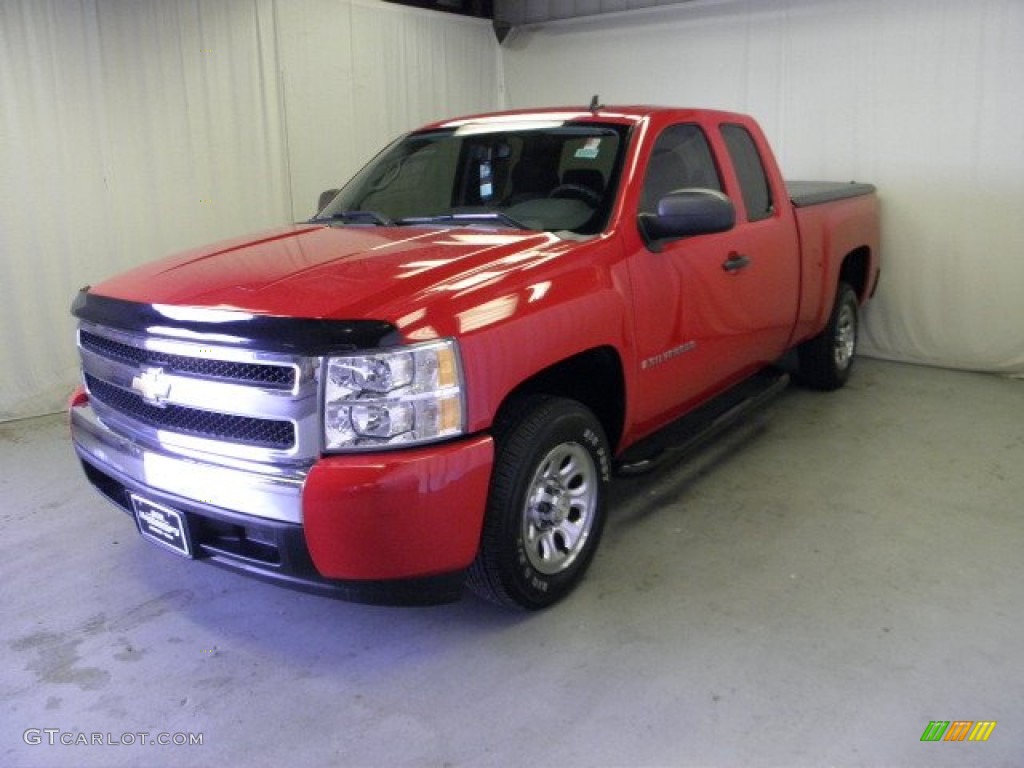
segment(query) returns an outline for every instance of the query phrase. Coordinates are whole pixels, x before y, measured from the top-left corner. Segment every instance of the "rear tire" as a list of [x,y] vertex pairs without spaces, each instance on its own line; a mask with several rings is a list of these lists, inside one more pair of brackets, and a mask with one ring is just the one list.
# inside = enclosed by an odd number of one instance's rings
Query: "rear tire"
[[610,453],[601,425],[591,411],[574,400],[544,396],[532,396],[510,404],[495,425],[496,454],[480,548],[468,574],[467,585],[481,597],[501,605],[532,610],[544,608],[563,598],[580,582],[597,549],[605,519],[605,493],[610,474]]
[[846,282],[840,282],[835,301],[828,323],[822,333],[798,347],[800,378],[808,387],[824,391],[830,391],[842,387],[848,380],[853,366],[859,333],[859,307],[856,293]]

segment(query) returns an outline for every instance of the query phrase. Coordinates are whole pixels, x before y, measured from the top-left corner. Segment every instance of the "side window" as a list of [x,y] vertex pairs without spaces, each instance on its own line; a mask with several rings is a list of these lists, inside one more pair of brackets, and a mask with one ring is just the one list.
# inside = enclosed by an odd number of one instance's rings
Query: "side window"
[[665,129],[656,141],[645,175],[640,207],[640,214],[656,214],[658,201],[670,192],[687,188],[704,188],[722,191],[721,183],[709,145],[703,132],[698,126],[691,124],[678,124]]
[[735,124],[726,124],[721,126],[721,132],[731,159],[735,167],[749,221],[756,221],[770,217],[773,211],[773,204],[770,187],[764,167],[752,136],[743,126]]

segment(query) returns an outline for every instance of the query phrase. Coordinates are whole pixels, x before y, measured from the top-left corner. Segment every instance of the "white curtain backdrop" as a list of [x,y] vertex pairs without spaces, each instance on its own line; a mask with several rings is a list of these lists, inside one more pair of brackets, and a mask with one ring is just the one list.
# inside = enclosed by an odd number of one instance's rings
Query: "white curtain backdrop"
[[363,0],[0,0],[0,421],[59,410],[78,377],[69,305],[77,289],[137,264],[183,248],[308,217],[321,190],[339,185],[391,138],[426,121],[501,106],[501,86],[497,46],[489,22]]
[[1024,375],[1024,2],[1013,0],[699,0],[679,6],[519,30],[502,45],[508,106],[584,104],[597,92],[605,103],[653,103],[713,107],[749,112],[759,119],[776,148],[786,177],[869,181],[878,185],[883,215],[883,273],[878,296],[866,313],[863,352],[879,357],[944,366]]
[[1024,214],[1024,1],[1004,0],[698,0],[678,6],[519,30],[499,49],[488,22],[365,0],[0,0],[0,421],[58,410],[77,377],[68,305],[79,287],[175,250],[309,216],[319,192],[343,181],[393,136],[428,120],[502,107],[587,103],[596,91],[604,102],[685,104],[749,111],[763,123],[789,178],[861,179],[878,184],[883,205],[884,272],[879,295],[866,314],[864,352],[898,360],[1024,375]]

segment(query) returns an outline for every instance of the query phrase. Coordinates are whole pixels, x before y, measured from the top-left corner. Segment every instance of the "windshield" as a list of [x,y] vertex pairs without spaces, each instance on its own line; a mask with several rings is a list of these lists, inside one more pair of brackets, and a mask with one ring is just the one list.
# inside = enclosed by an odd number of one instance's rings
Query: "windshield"
[[542,124],[513,127],[467,125],[460,128],[410,134],[394,143],[351,180],[315,219],[351,224],[400,225],[458,224],[511,227],[592,235],[603,230],[613,204],[625,141],[626,126],[569,123],[556,125]]

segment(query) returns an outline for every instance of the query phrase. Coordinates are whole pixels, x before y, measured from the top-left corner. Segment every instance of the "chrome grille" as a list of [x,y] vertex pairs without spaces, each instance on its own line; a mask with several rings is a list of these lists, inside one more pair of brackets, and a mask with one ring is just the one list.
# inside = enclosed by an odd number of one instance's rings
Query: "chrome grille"
[[160,406],[150,405],[140,396],[86,374],[85,381],[89,396],[120,413],[155,429],[168,430],[207,439],[220,440],[281,450],[291,449],[295,442],[294,426],[287,421],[258,418],[220,413],[175,405]]
[[142,335],[81,321],[78,336],[84,382],[98,417],[119,433],[139,443],[207,461],[229,463],[243,460],[275,465],[308,465],[319,455],[321,443],[316,374],[318,358],[282,353],[266,353],[229,344],[215,336],[181,339],[174,337],[175,329],[167,327],[168,335]]
[[80,334],[80,347],[107,358],[135,365],[160,367],[168,371],[199,377],[244,383],[255,383],[272,388],[293,389],[296,377],[296,369],[289,366],[228,361],[184,356],[153,349],[142,348],[123,343],[83,330]]

